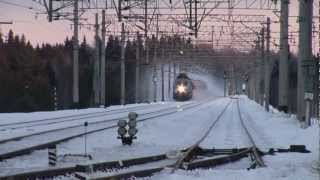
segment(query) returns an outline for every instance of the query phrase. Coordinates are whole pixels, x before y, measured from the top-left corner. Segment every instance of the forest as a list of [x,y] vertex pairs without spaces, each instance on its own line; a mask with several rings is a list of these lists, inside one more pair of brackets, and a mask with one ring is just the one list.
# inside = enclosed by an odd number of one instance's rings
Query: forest
[[[54,110],[54,89],[56,89],[58,109],[62,109],[75,108],[72,102],[72,53],[73,47],[72,38],[67,37],[63,43],[57,44],[44,44],[33,46],[24,35],[15,35],[11,29],[6,36],[0,35],[0,112],[21,112],[44,111]],[[168,62],[169,56],[179,58],[182,48],[185,52],[181,58],[185,60],[189,58],[192,63],[201,63],[209,60],[216,70],[219,71],[216,75],[220,75],[229,68],[233,66],[239,74],[243,74],[248,70],[248,66],[254,67],[255,62],[249,59],[239,59],[240,56],[254,54],[254,51],[245,54],[227,49],[218,52],[209,47],[200,44],[193,50],[189,39],[184,39],[177,35],[173,35],[168,37],[161,37],[158,39],[153,36],[147,41],[149,45],[148,51],[151,61]],[[120,104],[120,67],[121,45],[119,37],[110,35],[107,40],[105,52],[106,52],[106,102],[105,106],[115,105]],[[86,108],[95,106],[93,96],[93,73],[95,49],[87,43],[87,39],[84,36],[80,43],[79,54],[79,103],[76,108]],[[134,103],[135,97],[135,69],[137,58],[135,53],[139,52],[140,56],[139,60],[141,65],[145,65],[145,58],[146,50],[140,39],[127,39],[125,47],[126,81],[126,104]],[[290,75],[290,98],[290,112],[296,111],[297,70],[297,57],[291,54],[289,71]],[[273,89],[270,93],[270,101],[273,106],[277,106],[276,100],[278,95],[277,91],[278,81],[278,54],[272,54],[274,62],[272,66],[271,80],[270,85]],[[226,55],[233,57],[218,59],[214,57]],[[200,58],[205,50],[207,56]],[[317,81],[316,75],[314,81]]]
[[[23,36],[15,35],[11,29],[5,37],[0,34],[0,80],[1,84],[0,93],[0,112],[25,112],[54,110],[54,90],[56,87],[57,95],[58,109],[65,109],[73,107],[72,98],[72,51],[73,47],[72,38],[67,37],[63,43],[59,44],[43,44],[34,46]],[[120,104],[120,63],[121,47],[119,38],[109,35],[106,46],[106,106]],[[88,44],[84,36],[80,43],[79,54],[79,103],[77,108],[85,108],[94,106],[93,97],[93,76],[94,54],[94,48]],[[138,40],[127,40],[125,48],[126,70],[126,103],[134,103],[134,79],[136,56],[136,51],[138,44]],[[177,46],[183,42],[188,43],[176,36],[168,39],[160,38],[158,42],[162,47],[166,43],[174,44]],[[148,49],[151,55],[156,47],[151,45]],[[139,43],[141,54],[143,54],[144,48],[140,40]],[[148,40],[152,44],[152,42],[157,41],[154,36]]]

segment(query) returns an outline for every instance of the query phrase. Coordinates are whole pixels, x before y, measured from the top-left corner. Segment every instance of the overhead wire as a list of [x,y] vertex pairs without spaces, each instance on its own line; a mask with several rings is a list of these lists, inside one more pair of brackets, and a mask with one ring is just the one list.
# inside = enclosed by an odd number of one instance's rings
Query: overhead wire
[[20,4],[12,2],[4,1],[5,0],[0,0],[0,3],[8,5],[17,7],[26,9],[36,11],[43,11],[43,10],[36,8],[32,6],[27,6]]

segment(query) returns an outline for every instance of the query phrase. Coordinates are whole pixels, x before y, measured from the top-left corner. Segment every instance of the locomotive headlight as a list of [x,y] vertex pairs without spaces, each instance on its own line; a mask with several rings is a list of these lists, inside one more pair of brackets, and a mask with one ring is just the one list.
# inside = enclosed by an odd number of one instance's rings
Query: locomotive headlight
[[186,91],[186,87],[183,85],[178,85],[176,91],[177,89],[178,93],[185,93]]

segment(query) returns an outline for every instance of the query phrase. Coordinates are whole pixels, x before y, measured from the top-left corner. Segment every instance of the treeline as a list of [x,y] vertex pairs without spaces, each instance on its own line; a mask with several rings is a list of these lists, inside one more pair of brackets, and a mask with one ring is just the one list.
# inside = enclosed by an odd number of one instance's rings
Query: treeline
[[[0,36],[0,112],[25,112],[54,110],[54,89],[56,88],[57,99],[58,103],[58,109],[72,108],[72,50],[73,48],[72,39],[68,38],[63,43],[54,45],[48,44],[44,44],[33,47],[23,34],[22,36],[15,35],[11,29],[6,37]],[[106,91],[107,99],[106,106],[120,103],[120,71],[121,43],[119,37],[109,36],[106,46]],[[79,96],[80,94],[79,108],[93,107],[93,78],[94,48],[89,45],[84,37],[80,44],[79,55]],[[134,81],[135,65],[137,46],[139,46],[141,55],[140,59],[144,59],[145,49],[143,45],[136,40],[127,40],[125,50],[127,87],[126,102],[131,104],[134,100]],[[150,45],[148,49],[151,61],[155,48],[163,47],[172,48],[187,46],[188,41],[177,36],[156,39],[154,36],[148,40]],[[166,59],[168,54],[158,51],[156,55]]]
[[11,30],[7,36],[7,40],[5,43],[2,36],[0,36],[0,111],[3,112],[22,111],[45,110],[51,109],[53,104],[50,89],[48,69],[48,61],[43,60],[40,55],[39,49],[35,49],[31,46],[30,42],[26,42],[26,38],[23,36],[15,36]]
[[[73,47],[72,38],[66,38],[64,42],[59,44],[44,44],[33,47],[24,35],[20,36],[16,35],[10,30],[4,38],[0,33],[0,112],[25,112],[54,110],[54,89],[56,88],[58,109],[67,109],[73,107],[72,98],[72,53]],[[192,47],[190,40],[176,35],[168,37],[161,37],[158,39],[153,35],[148,41],[149,59],[151,63],[155,60],[161,62],[167,62],[172,59],[176,61],[190,62],[189,67],[193,64],[206,64],[204,68],[215,69],[215,75],[223,78],[223,72],[230,70],[231,67],[240,74],[244,74],[249,71],[248,67],[254,67],[255,59],[242,57],[255,57],[255,51],[247,53],[243,53],[230,49],[226,49],[218,51],[199,43],[197,47]],[[106,106],[120,104],[120,72],[121,42],[119,37],[110,35],[107,39],[106,50]],[[79,108],[94,107],[93,96],[93,70],[95,49],[87,43],[84,37],[80,43],[79,56]],[[126,73],[126,103],[133,103],[135,99],[135,72],[137,49],[139,49],[139,59],[141,64],[145,65],[146,48],[142,42],[136,39],[131,39],[126,41],[125,51]],[[278,92],[278,55],[273,53],[273,58],[275,62],[272,67],[270,95],[270,101],[272,105],[277,106]],[[296,97],[297,79],[297,58],[292,56],[290,59],[290,65],[289,69],[290,77],[290,97]],[[295,112],[296,98],[290,98],[290,111]]]

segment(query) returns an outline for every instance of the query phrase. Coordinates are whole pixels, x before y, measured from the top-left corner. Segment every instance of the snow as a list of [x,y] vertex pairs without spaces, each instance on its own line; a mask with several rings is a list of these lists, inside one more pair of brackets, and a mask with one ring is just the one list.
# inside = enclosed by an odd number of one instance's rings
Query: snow
[[[240,100],[241,115],[250,133],[253,137],[257,146],[263,150],[271,148],[287,148],[293,144],[304,144],[311,153],[304,154],[300,153],[277,153],[273,156],[267,155],[262,158],[268,167],[247,170],[251,163],[248,158],[232,163],[207,169],[200,169],[189,171],[179,170],[172,174],[165,170],[151,177],[141,179],[192,180],[210,180],[214,179],[221,180],[310,180],[319,180],[319,175],[312,167],[317,162],[319,155],[319,128],[317,123],[306,129],[302,129],[296,117],[279,111],[271,107],[271,111],[267,112],[259,105],[245,96],[238,96]],[[137,137],[132,146],[123,146],[117,136],[117,129],[112,129],[91,134],[87,136],[87,152],[93,156],[92,160],[72,158],[63,158],[64,154],[79,154],[84,153],[84,137],[77,138],[63,143],[58,144],[58,166],[72,166],[76,164],[117,160],[161,154],[188,147],[194,143],[202,136],[226,105],[230,102],[230,98],[217,98],[191,109],[181,109],[182,103],[172,102],[157,103],[138,111],[139,113],[158,110],[163,108],[172,107],[177,113],[139,123]],[[205,140],[200,145],[206,148],[236,148],[252,146],[242,127],[237,112],[236,100],[234,98],[227,110]],[[47,150],[38,150],[30,154],[10,159],[0,162],[0,175],[34,169],[48,168]],[[8,123],[8,119],[17,122],[75,114],[103,111],[105,110],[100,108],[93,109],[27,113],[0,114],[0,123]],[[205,89],[199,89],[199,95],[206,93],[211,96],[222,96],[221,84],[204,76],[190,75],[195,79],[206,83]],[[83,130],[83,128],[63,131],[59,134],[52,134],[38,138],[45,141]],[[0,132],[0,139],[10,138],[14,134],[20,134],[31,133],[26,129],[11,130],[7,132]],[[70,122],[31,129],[36,132],[46,129],[63,127],[78,124],[75,122]],[[92,122],[110,118],[118,118],[128,113],[120,113],[116,115],[112,115],[101,118],[86,120]],[[17,142],[10,147],[0,144],[0,153],[9,149],[24,146]],[[124,109],[131,107],[144,105],[128,105],[124,106],[111,107],[111,109]],[[196,103],[207,97],[203,96],[186,103]],[[147,166],[146,165],[128,168],[121,171],[129,171]],[[162,162],[152,164],[152,167],[163,166]],[[97,128],[107,124],[101,124],[90,128]],[[37,138],[24,142],[28,144]],[[172,163],[171,159],[163,163]],[[99,175],[105,175],[104,171]]]
[[[223,96],[223,80],[215,77],[210,74],[199,73],[191,72],[187,72],[187,75],[194,81],[199,81],[205,84],[205,88],[198,88],[194,89],[194,94],[192,100],[196,100],[197,101],[205,99],[208,97],[214,97]],[[173,101],[172,96],[172,88],[174,81],[175,78],[173,73],[174,69],[174,67],[172,63],[170,66],[170,72],[169,69],[169,65],[167,64],[163,64],[164,72],[164,85],[163,83],[164,90],[164,97],[166,101]],[[149,95],[149,101],[153,101],[154,99],[154,85],[156,85],[156,98],[158,101],[161,100],[162,96],[162,82],[161,65],[158,65],[157,67],[156,76],[156,80],[157,78],[156,84],[153,83],[152,78],[149,77],[147,81],[149,81],[149,86],[148,88],[151,93]],[[194,67],[200,72],[205,72],[206,70],[199,66]],[[176,66],[176,76],[180,73],[181,73],[179,66]],[[169,82],[169,78],[170,76],[170,80]],[[170,81],[170,86],[169,84]]]
[[[163,108],[167,108],[168,104],[164,103],[160,103],[156,106],[148,105],[143,105],[145,106],[139,105],[135,106],[131,105],[125,108],[121,108],[117,110],[127,110],[125,111],[96,111],[98,112],[103,112],[97,115],[90,114],[89,116],[85,115],[86,118],[82,117],[69,117],[61,119],[52,119],[47,122],[48,118],[46,118],[42,121],[38,122],[25,124],[20,123],[29,122],[33,119],[26,120],[18,115],[15,120],[21,124],[7,126],[0,128],[0,141],[6,139],[18,137],[28,135],[34,134],[42,132],[50,131],[59,129],[62,130],[68,127],[75,127],[76,130],[80,128],[76,126],[82,126],[86,121],[90,124],[89,128],[92,128],[91,124],[92,124],[110,119],[125,118],[127,117],[128,110],[134,110],[139,113],[150,112]],[[50,114],[55,114],[57,115],[52,117],[67,117],[60,114],[62,113],[58,111],[56,112],[50,112]],[[79,113],[80,116],[87,113]],[[66,122],[64,121],[69,120]],[[115,109],[111,108],[113,110]],[[86,111],[88,110],[83,110]],[[35,114],[37,113],[32,113]]]
[[[305,129],[300,128],[300,125],[295,117],[276,111],[272,111],[271,113],[265,112],[263,108],[254,102],[243,96],[241,98],[241,109],[244,109],[248,113],[244,116],[251,116],[250,122],[248,124],[250,133],[254,134],[256,137],[255,141],[258,142],[258,147],[262,147],[287,148],[292,144],[304,144],[312,153],[303,154],[301,153],[277,153],[272,156],[268,155],[263,157],[267,167],[248,171],[244,168],[249,167],[250,163],[247,159],[243,159],[235,163],[230,164],[208,169],[201,169],[190,171],[184,171],[180,170],[173,174],[161,172],[150,178],[145,178],[143,179],[161,180],[159,179],[174,180],[195,180],[199,179],[204,180],[210,180],[214,179],[221,180],[240,180],[244,179],[249,180],[278,180],[319,180],[319,172],[318,172],[312,168],[316,163],[318,159],[319,146],[319,127],[315,125]],[[226,123],[224,128],[222,127],[214,129],[228,129],[232,134],[236,132],[231,126],[236,126]],[[229,145],[228,140],[224,140],[226,147]],[[222,130],[218,130],[217,134],[223,133]],[[211,143],[218,144],[222,142],[213,142]]]
[[224,96],[223,81],[222,79],[215,78],[215,77],[208,74],[202,74],[188,73],[188,74],[193,81],[199,81],[205,84],[205,87],[203,88],[199,88],[195,87],[194,91],[193,100],[202,100],[207,98],[208,97],[215,97]]
[[98,108],[78,109],[67,110],[51,111],[38,112],[24,113],[0,113],[0,125],[6,124],[9,123],[22,122],[26,122],[36,120],[40,120],[46,118],[54,118],[67,116],[83,114],[98,112],[104,112],[108,110],[124,109],[130,107],[145,106],[149,104],[142,103],[140,104],[133,104],[122,106],[124,105],[117,105],[106,108]]

